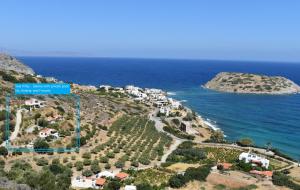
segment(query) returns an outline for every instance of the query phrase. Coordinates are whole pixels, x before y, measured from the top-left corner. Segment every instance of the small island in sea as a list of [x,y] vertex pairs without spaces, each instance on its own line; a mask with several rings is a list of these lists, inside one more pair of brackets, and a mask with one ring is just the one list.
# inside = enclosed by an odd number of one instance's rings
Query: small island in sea
[[297,84],[290,80],[284,77],[278,76],[269,76],[254,74],[245,73],[229,72],[222,72],[218,74],[203,86],[206,88],[223,92],[239,93],[258,94],[292,94],[300,92],[300,88]]

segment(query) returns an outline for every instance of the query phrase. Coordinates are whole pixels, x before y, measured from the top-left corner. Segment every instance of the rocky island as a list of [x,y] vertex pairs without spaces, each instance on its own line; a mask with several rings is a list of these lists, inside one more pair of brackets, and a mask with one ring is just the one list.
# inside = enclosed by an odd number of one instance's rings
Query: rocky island
[[239,93],[260,94],[292,94],[300,92],[300,88],[297,84],[290,80],[284,77],[278,76],[269,76],[253,74],[244,73],[228,72],[222,72],[218,74],[211,80],[204,85],[206,88],[223,92]]

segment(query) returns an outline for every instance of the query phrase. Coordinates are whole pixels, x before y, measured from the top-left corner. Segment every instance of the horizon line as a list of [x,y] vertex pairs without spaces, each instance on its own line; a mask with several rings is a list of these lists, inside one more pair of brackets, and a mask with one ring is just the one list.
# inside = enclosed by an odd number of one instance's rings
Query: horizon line
[[276,60],[266,60],[260,59],[262,60],[256,59],[237,59],[209,58],[190,58],[162,57],[144,57],[124,56],[117,57],[111,56],[95,56],[77,55],[12,55],[18,58],[19,57],[38,57],[43,58],[41,57],[48,58],[91,58],[110,59],[140,59],[159,60],[174,60],[197,61],[223,61],[242,62],[254,62],[273,63],[285,63],[296,64],[300,64],[300,60],[298,61],[294,61],[288,60],[290,61]]

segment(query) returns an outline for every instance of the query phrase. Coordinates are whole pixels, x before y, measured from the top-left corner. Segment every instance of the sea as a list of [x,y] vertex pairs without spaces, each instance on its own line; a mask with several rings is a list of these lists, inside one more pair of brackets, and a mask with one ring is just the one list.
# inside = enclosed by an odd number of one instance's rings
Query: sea
[[246,137],[253,139],[255,145],[265,147],[270,142],[272,146],[287,154],[295,159],[300,159],[300,94],[284,95],[252,95],[225,93],[218,92],[201,88],[205,83],[211,79],[218,73],[223,71],[234,72],[243,72],[261,74],[273,76],[284,76],[294,81],[295,83],[300,84],[300,63],[278,62],[231,61],[201,60],[146,59],[130,58],[89,58],[67,57],[17,57],[23,62],[33,68],[36,73],[45,76],[51,76],[66,82],[72,82],[87,85],[93,85],[97,86],[104,84],[121,87],[130,84],[142,87],[155,88],[159,88],[168,92],[170,96],[181,101],[185,105],[191,108],[203,117],[212,127],[221,129],[228,140],[233,141]]

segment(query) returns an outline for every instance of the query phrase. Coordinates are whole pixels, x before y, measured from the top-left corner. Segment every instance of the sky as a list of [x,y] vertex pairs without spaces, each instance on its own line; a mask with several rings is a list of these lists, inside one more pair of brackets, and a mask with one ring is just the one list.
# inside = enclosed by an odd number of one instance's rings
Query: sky
[[0,9],[0,50],[18,56],[72,56],[117,57],[168,58],[204,59],[258,60],[300,62],[300,0],[294,0],[165,0],[41,0],[1,0]]

